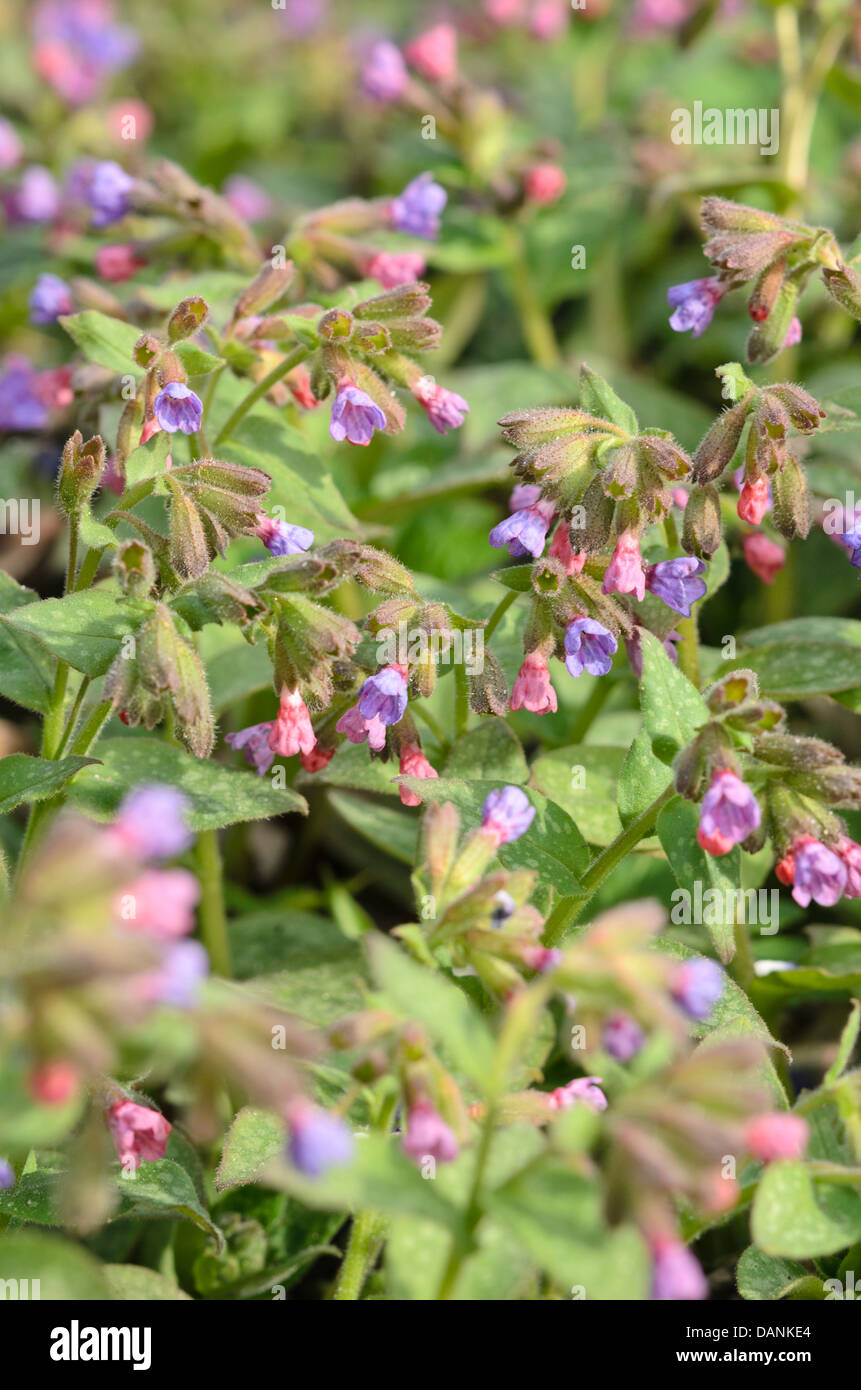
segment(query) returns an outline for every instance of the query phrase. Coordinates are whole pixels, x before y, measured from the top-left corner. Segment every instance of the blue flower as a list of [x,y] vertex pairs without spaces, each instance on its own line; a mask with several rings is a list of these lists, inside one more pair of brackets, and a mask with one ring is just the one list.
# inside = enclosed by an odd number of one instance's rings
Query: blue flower
[[122,218],[129,209],[128,195],[135,181],[116,161],[101,161],[93,167],[86,193],[86,199],[92,210],[92,223],[94,227],[103,227]]
[[595,620],[584,617],[578,617],[567,624],[564,642],[566,654],[565,666],[575,679],[585,672],[593,676],[601,676],[608,673],[612,664],[612,657],[617,649],[617,640],[609,630]]
[[690,555],[649,565],[646,571],[646,587],[655,594],[669,607],[683,616],[690,617],[693,604],[705,595],[707,588],[706,581],[698,577],[706,571],[704,562]]
[[365,680],[359,695],[358,708],[361,715],[365,720],[371,720],[376,716],[386,725],[396,724],[403,716],[407,703],[407,684],[404,669],[393,663]]
[[185,385],[179,382],[170,382],[157,395],[154,402],[154,412],[159,425],[164,430],[169,433],[181,432],[188,435],[195,434],[200,429],[203,411],[202,400]]
[[396,229],[420,238],[434,240],[438,235],[440,227],[440,216],[447,202],[447,193],[441,186],[435,183],[431,172],[424,172],[409,183],[400,195],[391,201],[389,212],[392,224]]
[[30,320],[34,324],[43,325],[53,323],[62,315],[67,315],[73,313],[73,304],[71,292],[65,282],[54,274],[46,273],[40,276],[29,297]]

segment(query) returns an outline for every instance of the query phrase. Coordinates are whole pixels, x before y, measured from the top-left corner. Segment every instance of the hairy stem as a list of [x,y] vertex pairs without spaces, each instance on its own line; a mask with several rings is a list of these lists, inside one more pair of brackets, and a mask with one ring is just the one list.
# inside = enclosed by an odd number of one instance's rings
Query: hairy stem
[[226,917],[223,901],[223,877],[220,850],[216,829],[199,832],[195,850],[197,872],[201,887],[201,896],[199,912],[202,938],[208,952],[213,972],[225,978],[231,978],[231,961]]
[[262,397],[290,371],[308,357],[310,349],[298,346],[294,351],[286,356],[246,395],[233,412],[214,440],[215,447],[225,442],[235,431],[245,416],[258,400]]

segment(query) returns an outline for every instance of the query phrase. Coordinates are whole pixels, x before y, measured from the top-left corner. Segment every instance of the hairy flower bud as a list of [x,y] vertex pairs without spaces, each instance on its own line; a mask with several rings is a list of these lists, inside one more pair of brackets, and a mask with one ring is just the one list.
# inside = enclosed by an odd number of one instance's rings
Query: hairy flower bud
[[181,301],[171,314],[168,323],[168,339],[171,344],[191,337],[201,328],[209,313],[209,308],[206,302],[202,297],[196,296]]
[[58,481],[58,498],[61,506],[68,516],[73,516],[85,506],[98,483],[105,466],[105,447],[100,435],[83,442],[80,431],[75,431],[64,447]]
[[774,474],[772,484],[774,507],[773,512],[774,524],[781,533],[789,539],[795,536],[806,537],[810,527],[810,503],[806,474],[797,459],[792,455],[788,455],[783,469]]
[[692,491],[688,499],[684,517],[682,543],[683,547],[687,553],[708,558],[715,552],[720,544],[722,533],[720,502],[717,492],[713,485],[709,484],[703,487]]
[[693,459],[693,480],[700,485],[715,481],[729,465],[738,447],[752,398],[750,393],[722,414],[709,429],[697,449]]
[[827,290],[840,306],[856,319],[861,319],[861,277],[851,266],[841,265],[835,269],[827,267],[823,268],[822,274]]

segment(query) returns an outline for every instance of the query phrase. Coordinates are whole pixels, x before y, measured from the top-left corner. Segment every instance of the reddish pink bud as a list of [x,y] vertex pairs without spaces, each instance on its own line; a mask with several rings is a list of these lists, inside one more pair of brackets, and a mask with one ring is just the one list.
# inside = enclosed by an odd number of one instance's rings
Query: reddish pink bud
[[292,756],[300,752],[310,753],[316,745],[316,739],[311,722],[310,716],[299,689],[291,691],[284,685],[281,693],[279,711],[269,736],[269,746],[274,752],[286,757]]
[[745,480],[741,492],[737,506],[737,513],[741,519],[753,525],[759,525],[768,509],[770,500],[768,480],[761,476],[752,481]]
[[410,42],[404,50],[408,62],[424,77],[430,81],[443,83],[452,81],[457,76],[457,32],[451,24],[440,24]]
[[701,848],[713,856],[720,856],[729,852],[736,842],[724,835],[718,830],[708,833],[700,826],[697,832],[697,841]]
[[744,558],[749,568],[766,584],[771,584],[785,564],[786,554],[783,548],[760,531],[745,536],[743,542]]
[[306,367],[300,364],[289,373],[284,379],[295,401],[304,409],[314,409],[319,403],[312,390],[310,375]]
[[[438,778],[438,774],[417,745],[408,745],[402,750],[399,761],[400,774],[408,776],[416,777],[421,779]],[[400,785],[400,798],[403,805],[410,807],[419,806],[420,798],[408,788]]]
[[567,180],[564,171],[556,165],[549,162],[532,166],[525,171],[523,183],[525,196],[528,202],[542,206],[546,206],[556,202],[565,191]]
[[157,419],[153,416],[145,421],[142,428],[140,438],[140,443],[143,444],[149,441],[154,435],[160,431],[161,427]]
[[775,866],[775,873],[781,883],[787,886],[791,886],[794,882],[794,854],[790,849]]
[[95,264],[98,275],[103,279],[111,283],[121,283],[129,279],[146,264],[145,260],[136,254],[132,247],[126,244],[117,244],[100,247],[96,254]]
[[172,1126],[159,1112],[124,1099],[112,1105],[107,1112],[108,1124],[119,1161],[127,1169],[136,1170],[142,1161],[155,1161],[163,1158]]
[[385,289],[395,288],[418,281],[425,274],[426,268],[425,260],[419,253],[407,252],[402,253],[378,252],[368,263],[366,269],[367,275],[378,280]]
[[52,1105],[65,1103],[74,1095],[78,1088],[80,1078],[74,1064],[64,1060],[55,1060],[34,1068],[30,1073],[28,1085],[31,1095],[42,1104]]
[[809,1136],[809,1127],[801,1116],[780,1112],[774,1112],[759,1116],[749,1122],[745,1131],[745,1139],[750,1152],[764,1163],[784,1159],[797,1159],[803,1156]]
[[569,576],[581,573],[587,558],[587,552],[583,551],[575,553],[571,545],[568,524],[563,521],[555,530],[548,553],[563,564]]
[[129,98],[112,103],[108,111],[108,122],[111,133],[115,139],[124,143],[130,140],[145,142],[153,131],[154,119],[151,109],[141,99]]
[[551,682],[547,661],[541,652],[536,650],[527,655],[515,680],[510,701],[511,710],[525,709],[538,715],[557,711],[557,696]]
[[329,763],[334,755],[335,748],[321,749],[318,744],[309,752],[300,752],[300,762],[305,771],[312,774],[323,770]]

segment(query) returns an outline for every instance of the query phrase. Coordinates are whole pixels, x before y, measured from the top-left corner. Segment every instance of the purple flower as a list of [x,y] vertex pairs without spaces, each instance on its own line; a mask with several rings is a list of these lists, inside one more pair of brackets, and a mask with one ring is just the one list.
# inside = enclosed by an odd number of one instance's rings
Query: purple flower
[[833,906],[842,896],[847,886],[847,867],[836,854],[819,841],[809,836],[803,836],[793,845],[794,863],[794,877],[792,896],[800,906],[807,907],[812,900],[825,907]]
[[106,226],[122,218],[129,209],[128,195],[135,182],[120,165],[114,161],[100,161],[93,168],[85,195],[87,202],[92,210],[92,226],[99,228]]
[[358,710],[363,719],[370,721],[376,716],[386,725],[396,724],[403,716],[407,703],[407,685],[405,668],[397,664],[391,664],[366,679],[360,691],[358,701]]
[[646,588],[657,595],[666,605],[683,616],[690,617],[693,603],[703,597],[707,588],[706,582],[700,578],[706,568],[703,561],[690,556],[685,556],[649,565],[646,570]]
[[708,1295],[708,1285],[699,1263],[687,1247],[679,1241],[660,1241],[654,1249],[653,1277],[651,1295],[653,1301],[693,1301],[705,1299]]
[[296,39],[309,38],[322,24],[327,16],[328,0],[285,0],[284,6],[280,6],[282,22],[291,37]]
[[154,413],[160,427],[168,433],[182,432],[187,435],[193,435],[200,429],[203,411],[202,400],[182,382],[170,382],[156,395],[154,403]]
[[165,859],[182,853],[192,845],[193,835],[186,822],[190,805],[187,797],[176,788],[166,784],[153,783],[140,785],[127,795],[120,806],[118,818],[111,830],[115,837],[119,837],[125,850],[141,859]]
[[166,950],[161,968],[144,978],[144,993],[151,1002],[167,1005],[180,1009],[190,1009],[196,1005],[202,982],[209,976],[209,957],[203,945],[195,939],[174,943]]
[[332,438],[338,442],[345,440],[355,445],[365,446],[369,444],[375,430],[385,430],[387,422],[385,413],[367,394],[348,380],[340,384],[333,404],[329,431]]
[[536,505],[521,507],[492,529],[489,535],[489,542],[494,548],[501,549],[507,547],[510,555],[519,558],[528,554],[536,558],[542,555],[550,522],[545,510]]
[[59,212],[60,202],[59,192],[54,178],[44,166],[34,165],[24,170],[14,196],[12,211],[14,216],[21,220],[32,222],[48,222],[53,220]]
[[705,957],[693,957],[679,966],[675,972],[671,986],[671,993],[678,1004],[692,1019],[701,1020],[707,1018],[723,992],[725,983],[724,973],[714,961]]
[[38,375],[26,359],[15,356],[6,360],[5,369],[0,375],[0,431],[28,431],[41,429],[48,420],[48,409],[38,391]]
[[361,87],[364,94],[371,99],[383,103],[391,103],[399,101],[406,90],[409,80],[406,64],[397,46],[389,40],[380,40],[372,44],[364,59],[361,72]]
[[260,776],[266,775],[273,762],[275,754],[268,744],[274,721],[267,722],[247,727],[243,730],[225,735],[225,741],[236,750],[242,750],[246,763],[255,768]]
[[700,823],[697,834],[698,844],[710,854],[719,855],[726,853],[735,845],[743,842],[758,828],[761,818],[760,807],[751,789],[730,769],[716,769],[702,803]]
[[712,277],[687,282],[668,288],[667,299],[675,311],[669,320],[671,328],[677,332],[692,331],[692,337],[700,337],[710,323],[716,307],[725,292],[725,288],[717,277]]
[[4,1158],[0,1158],[0,1190],[8,1190],[14,1188],[15,1184],[15,1175],[11,1164]]
[[527,831],[535,816],[535,810],[522,788],[509,785],[489,793],[484,802],[482,810],[482,829],[495,838],[500,845],[516,840]]
[[273,556],[286,556],[307,551],[314,544],[314,532],[299,525],[276,520],[262,514],[255,532]]
[[539,485],[525,483],[518,483],[513,488],[509,500],[510,511],[515,512],[526,508],[538,506],[542,499],[542,491]]
[[386,746],[386,726],[378,716],[365,720],[357,704],[346,711],[337,722],[335,727],[338,732],[344,733],[349,741],[355,745],[367,741],[371,749],[378,752]]
[[464,415],[469,413],[469,405],[462,396],[437,384],[428,377],[421,377],[412,388],[413,395],[426,412],[429,420],[438,433],[445,434],[451,429],[458,428],[463,425]]
[[292,1104],[287,1116],[290,1133],[288,1144],[288,1156],[297,1169],[309,1177],[318,1177],[331,1167],[348,1163],[353,1156],[353,1139],[349,1129],[339,1117],[305,1101]]
[[612,664],[612,657],[617,649],[617,641],[613,634],[597,621],[584,617],[578,617],[568,623],[565,634],[564,643],[566,654],[565,665],[571,675],[577,679],[585,672],[593,676],[601,676],[608,673]]
[[624,1012],[616,1012],[605,1020],[602,1036],[603,1045],[606,1052],[619,1062],[627,1062],[640,1051],[645,1040],[645,1034],[635,1019]]
[[15,129],[9,121],[0,116],[0,172],[7,172],[18,164],[22,156],[23,148],[19,137]]
[[423,239],[434,240],[438,235],[440,227],[439,219],[447,201],[447,193],[441,186],[435,183],[431,172],[424,172],[409,183],[400,195],[392,200],[389,209],[390,222],[396,229]]
[[96,95],[107,74],[127,66],[137,54],[139,42],[135,31],[115,24],[113,6],[105,0],[44,0],[34,8],[33,33],[35,45],[34,60],[37,71],[69,105],[82,105]]
[[51,273],[44,273],[39,278],[28,300],[31,322],[40,325],[53,323],[62,315],[72,314],[73,304],[71,292],[63,280]]
[[429,1157],[438,1162],[450,1162],[457,1157],[459,1150],[458,1142],[453,1132],[428,1100],[419,1098],[413,1105],[408,1114],[407,1129],[402,1141],[402,1147],[409,1156],[419,1163]]

